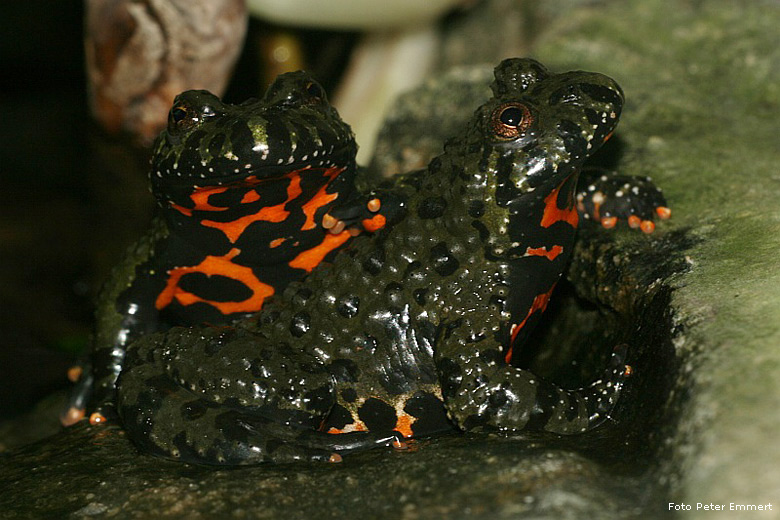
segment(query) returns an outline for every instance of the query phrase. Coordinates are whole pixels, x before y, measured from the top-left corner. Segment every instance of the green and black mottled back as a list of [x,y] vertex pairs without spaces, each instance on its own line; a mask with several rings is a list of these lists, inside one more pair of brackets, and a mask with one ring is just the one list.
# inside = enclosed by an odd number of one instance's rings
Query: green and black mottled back
[[461,134],[447,143],[444,154],[433,160],[426,171],[399,177],[386,196],[403,202],[404,218],[373,235],[358,237],[329,264],[317,267],[305,280],[291,284],[279,298],[271,299],[259,314],[228,328],[179,328],[144,338],[131,346],[128,367],[120,379],[119,409],[129,435],[141,448],[159,455],[198,463],[247,464],[265,461],[338,460],[338,453],[446,429],[544,430],[571,435],[597,426],[605,419],[619,395],[626,373],[624,348],[616,351],[602,379],[579,390],[564,390],[508,363],[547,302],[571,252],[578,219],[574,192],[581,164],[600,147],[617,125],[624,94],[610,77],[588,72],[551,73],[533,59],[511,59],[497,67],[493,98],[479,108]]

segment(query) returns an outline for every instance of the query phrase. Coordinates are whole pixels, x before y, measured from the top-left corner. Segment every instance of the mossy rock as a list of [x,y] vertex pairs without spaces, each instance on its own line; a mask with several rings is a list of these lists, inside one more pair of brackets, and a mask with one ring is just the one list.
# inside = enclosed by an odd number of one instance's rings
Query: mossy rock
[[[590,378],[614,343],[629,343],[634,374],[610,422],[592,434],[569,438],[529,435],[456,434],[413,442],[406,451],[378,450],[347,456],[341,464],[270,466],[224,470],[179,464],[139,454],[119,428],[79,425],[39,442],[3,454],[0,460],[0,509],[7,518],[279,518],[587,518],[662,518],[670,514],[668,502],[693,505],[686,517],[711,517],[712,512],[696,511],[696,503],[737,504],[771,503],[780,487],[780,412],[776,407],[780,366],[780,218],[777,137],[780,133],[780,47],[777,40],[780,10],[770,2],[632,0],[594,3],[559,0],[544,3],[545,28],[535,32],[530,53],[555,71],[577,68],[602,72],[616,78],[626,91],[627,103],[618,132],[600,156],[601,164],[630,175],[650,175],[664,190],[674,215],[649,236],[625,229],[607,230],[583,224],[568,277],[527,355],[527,363],[554,379],[574,385]],[[385,133],[385,155],[374,170],[402,169],[407,159],[418,165],[437,150],[448,127],[466,118],[487,94],[490,66],[473,66],[443,75],[399,104]],[[407,148],[406,156],[390,153]]]

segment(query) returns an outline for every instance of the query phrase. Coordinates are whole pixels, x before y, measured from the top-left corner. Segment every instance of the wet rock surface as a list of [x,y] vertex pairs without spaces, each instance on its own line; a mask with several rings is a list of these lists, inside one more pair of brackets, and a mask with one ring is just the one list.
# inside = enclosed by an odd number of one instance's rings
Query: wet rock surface
[[[270,466],[227,470],[178,464],[138,454],[118,427],[91,428],[82,424],[43,440],[0,455],[0,509],[7,518],[54,517],[87,518],[308,518],[665,518],[670,501],[694,506],[686,518],[717,517],[718,513],[695,511],[696,503],[780,504],[780,447],[775,439],[780,423],[777,406],[780,332],[780,217],[777,149],[780,59],[776,35],[780,10],[769,2],[744,3],[721,0],[670,3],[652,0],[624,2],[550,2],[564,9],[535,34],[529,53],[554,70],[580,69],[601,71],[619,80],[629,100],[617,133],[600,155],[600,165],[633,175],[650,175],[664,189],[674,215],[651,236],[583,224],[572,265],[528,353],[528,365],[554,380],[575,386],[592,378],[615,343],[629,343],[634,374],[611,421],[592,434],[574,438],[539,436],[452,435],[413,442],[407,451],[379,450],[346,456],[341,464]],[[441,147],[441,140],[486,97],[491,66],[473,66],[446,73],[401,103],[385,131],[385,146],[374,170],[391,172],[421,165]]]

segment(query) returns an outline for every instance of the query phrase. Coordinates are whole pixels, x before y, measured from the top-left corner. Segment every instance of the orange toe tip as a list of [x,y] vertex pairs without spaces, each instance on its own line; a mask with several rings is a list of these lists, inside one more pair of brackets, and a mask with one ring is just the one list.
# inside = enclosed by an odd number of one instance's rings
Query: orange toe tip
[[80,378],[83,372],[82,366],[73,366],[67,370],[67,377],[69,381],[73,383],[77,382]]
[[334,454],[331,454],[328,460],[329,463],[339,463],[343,460],[342,456],[337,453],[332,453]]
[[652,233],[655,229],[655,225],[653,221],[649,220],[645,220],[641,222],[640,228],[644,233],[648,234]]
[[325,214],[322,218],[322,226],[326,229],[330,229],[334,227],[338,222],[338,220],[330,215],[331,214]]
[[630,228],[634,229],[639,228],[641,224],[641,220],[638,216],[634,215],[632,215],[628,217],[627,221]]
[[342,221],[337,221],[337,223],[329,229],[330,233],[335,234],[339,234],[344,230],[346,226],[344,222]]
[[85,410],[73,407],[71,407],[61,416],[60,421],[63,426],[70,426],[76,423],[84,418],[85,414]]
[[630,377],[633,373],[634,371],[632,366],[630,365],[625,365],[624,372],[624,376],[626,377]]
[[380,199],[376,198],[375,198],[368,201],[367,206],[368,210],[372,212],[378,212],[381,207],[381,203]]
[[609,229],[614,228],[617,223],[617,217],[605,217],[601,218],[601,224],[603,228]]
[[106,417],[99,413],[100,412],[95,412],[90,415],[89,419],[90,425],[96,425],[103,424],[107,422]]
[[408,445],[405,441],[396,438],[393,442],[392,447],[396,450],[404,450],[408,449]]
[[667,207],[663,206],[658,206],[655,211],[659,218],[663,219],[667,219],[671,217],[671,209]]

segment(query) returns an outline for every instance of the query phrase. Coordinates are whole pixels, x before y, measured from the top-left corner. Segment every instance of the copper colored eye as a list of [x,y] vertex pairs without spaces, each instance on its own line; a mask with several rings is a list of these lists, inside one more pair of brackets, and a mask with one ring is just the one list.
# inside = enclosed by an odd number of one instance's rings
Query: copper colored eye
[[191,109],[185,103],[179,103],[174,105],[169,112],[168,121],[168,126],[167,128],[170,135],[175,135],[182,131],[184,131],[193,125]]
[[307,92],[313,97],[321,97],[322,93],[322,92],[318,84],[311,82],[307,87]]
[[171,109],[170,116],[173,123],[179,123],[187,117],[187,110],[181,107],[175,107]]
[[324,93],[321,86],[315,82],[310,82],[306,87],[306,91],[310,97],[318,101],[324,97]]
[[491,122],[493,131],[498,137],[506,139],[513,139],[518,137],[527,130],[533,121],[533,117],[526,106],[517,102],[502,104],[493,113]]

